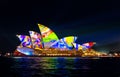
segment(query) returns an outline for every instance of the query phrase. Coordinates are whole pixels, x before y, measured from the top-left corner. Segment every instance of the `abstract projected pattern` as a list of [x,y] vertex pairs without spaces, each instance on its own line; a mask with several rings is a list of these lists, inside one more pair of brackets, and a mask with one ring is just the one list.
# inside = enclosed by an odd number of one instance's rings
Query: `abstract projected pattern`
[[34,54],[34,50],[30,48],[23,47],[21,48],[17,48],[17,51],[25,55],[33,55]]
[[73,36],[69,36],[67,37],[66,37],[62,39],[68,46],[69,47],[73,47],[72,43],[74,43],[77,39],[77,37]]
[[34,31],[29,31],[32,43],[33,48],[36,49],[42,49],[43,48],[41,35],[38,33]]
[[88,47],[86,48],[90,48],[96,44],[96,42],[90,42],[86,43],[82,44],[82,45]]
[[42,37],[43,42],[53,42],[57,40],[59,40],[56,34],[49,28],[43,25],[39,24],[38,24]]
[[68,37],[63,38],[58,41],[57,41],[54,43],[53,44],[51,47],[55,48],[66,49],[71,50],[73,48],[73,44],[71,43],[74,43],[76,41],[77,37],[72,36],[68,36]]
[[75,43],[73,43],[75,49],[78,50],[84,50],[88,49],[86,46]]
[[27,47],[31,48],[32,44],[31,46],[31,40],[29,36],[23,35],[16,35],[19,39],[21,42],[20,46],[23,47]]

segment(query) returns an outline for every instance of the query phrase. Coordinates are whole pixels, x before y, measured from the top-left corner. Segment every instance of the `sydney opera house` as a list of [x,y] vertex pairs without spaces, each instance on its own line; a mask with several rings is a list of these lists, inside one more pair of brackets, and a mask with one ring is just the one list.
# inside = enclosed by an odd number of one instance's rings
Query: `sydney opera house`
[[[61,38],[57,38],[59,37],[49,28],[41,24],[38,24],[38,28],[39,26],[40,33],[33,31],[29,31],[29,34],[31,35],[16,35],[19,39],[21,43],[20,43],[19,47],[18,45],[14,53],[15,56],[21,56],[26,55],[31,56],[35,55],[33,56],[70,56],[72,55],[77,56],[75,55],[82,56],[80,55],[84,56],[86,53],[87,52],[92,53],[94,55],[97,53],[90,48],[96,43],[94,42],[90,42],[82,44],[78,44],[74,42],[78,39],[77,38],[76,36],[69,36]],[[97,54],[99,54],[98,52]]]

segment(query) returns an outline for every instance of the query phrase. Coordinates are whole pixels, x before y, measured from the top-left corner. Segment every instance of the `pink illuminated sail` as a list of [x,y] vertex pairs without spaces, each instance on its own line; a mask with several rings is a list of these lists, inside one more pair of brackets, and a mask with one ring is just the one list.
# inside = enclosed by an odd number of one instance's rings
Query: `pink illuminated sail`
[[36,49],[42,49],[43,48],[41,35],[38,33],[34,31],[29,31],[32,43],[33,48]]

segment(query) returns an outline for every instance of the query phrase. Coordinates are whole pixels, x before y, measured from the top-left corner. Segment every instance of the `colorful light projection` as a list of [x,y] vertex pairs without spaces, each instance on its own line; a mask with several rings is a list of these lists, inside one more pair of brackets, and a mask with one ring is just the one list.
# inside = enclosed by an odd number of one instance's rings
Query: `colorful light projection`
[[29,31],[32,43],[33,48],[36,49],[42,49],[43,48],[41,35],[38,33],[34,31]]
[[69,37],[65,37],[61,39],[60,40],[55,42],[56,43],[53,43],[51,47],[55,48],[64,49],[70,50],[74,48],[73,47],[72,43],[74,43],[76,41],[77,37],[73,36],[67,36]]
[[38,26],[40,30],[42,37],[43,44],[44,42],[45,44],[44,47],[46,48],[47,47],[48,49],[48,46],[45,45],[49,45],[45,43],[49,43],[51,42],[52,43],[58,40],[59,40],[56,34],[49,28],[41,24],[38,24]]
[[82,44],[82,45],[88,47],[86,48],[90,48],[96,44],[96,42],[90,42],[86,43]]
[[77,39],[77,37],[75,36],[69,36],[67,37],[66,37],[62,39],[64,43],[65,43],[69,46],[67,47],[73,47],[72,43],[74,43]]
[[[82,50],[91,49],[91,48],[95,43],[96,42],[91,42],[85,43],[81,45],[80,44],[76,44],[75,42],[77,38],[78,37],[72,36],[65,37],[59,40],[56,34],[49,28],[43,25],[39,24],[38,25],[41,32],[41,35],[38,33],[34,31],[29,31],[30,35],[30,37],[25,35],[18,35],[16,36],[20,39],[21,43],[20,46],[17,47],[17,51],[19,51],[15,53],[18,54],[22,53],[20,54],[30,55],[34,55],[33,51],[35,49],[49,48],[51,48],[49,47],[58,49],[63,50],[73,50],[71,49],[76,48],[76,50]],[[30,48],[34,49],[32,50],[26,49],[24,48],[24,47]],[[25,49],[21,49],[19,48],[22,48],[23,48]],[[21,53],[18,53],[19,52]]]
[[19,39],[21,42],[20,46],[23,47],[27,47],[31,48],[32,46],[30,37],[25,35],[16,35]]
[[88,49],[86,46],[75,43],[73,43],[75,49],[78,50],[84,50]]
[[23,47],[21,48],[17,48],[17,51],[25,55],[34,55],[34,50],[30,48]]

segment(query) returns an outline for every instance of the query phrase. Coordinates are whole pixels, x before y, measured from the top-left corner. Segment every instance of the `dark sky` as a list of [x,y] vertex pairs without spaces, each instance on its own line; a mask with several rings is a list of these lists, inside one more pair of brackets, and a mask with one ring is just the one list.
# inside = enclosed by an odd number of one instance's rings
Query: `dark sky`
[[0,51],[6,52],[13,51],[16,47],[20,43],[18,37],[17,39],[16,34],[24,34],[29,35],[28,31],[31,30],[33,30],[39,32],[39,30],[37,24],[38,23],[44,24],[45,25],[51,28],[59,37],[60,38],[71,35],[76,36],[78,36],[77,43],[79,43],[81,44],[85,42],[94,41],[98,43],[95,46],[96,49],[103,50],[113,50],[120,47],[120,13],[119,2],[115,1],[106,1],[84,0],[41,0],[37,1],[31,0],[26,1],[18,0],[14,1],[6,0],[0,0]]

